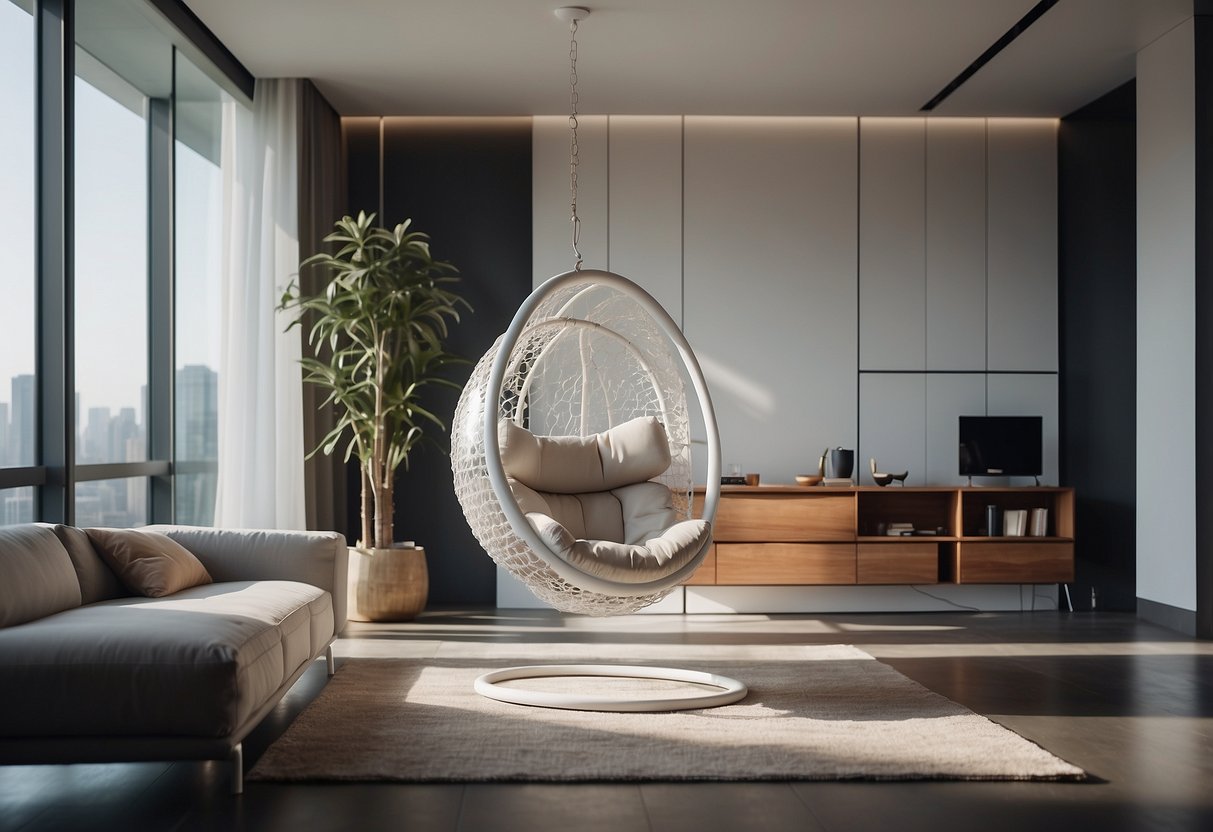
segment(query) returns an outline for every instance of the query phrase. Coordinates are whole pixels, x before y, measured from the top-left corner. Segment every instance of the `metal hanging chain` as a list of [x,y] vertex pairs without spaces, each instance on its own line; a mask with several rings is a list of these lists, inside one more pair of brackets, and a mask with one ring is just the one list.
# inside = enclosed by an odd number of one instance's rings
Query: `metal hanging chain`
[[569,118],[570,134],[570,178],[572,237],[572,249],[575,256],[575,270],[581,270],[583,258],[579,250],[579,240],[581,221],[577,211],[578,168],[579,163],[578,128],[578,107],[579,99],[577,89],[577,42],[576,37],[578,22],[574,17],[570,24],[570,47],[569,51],[570,67],[570,114]]

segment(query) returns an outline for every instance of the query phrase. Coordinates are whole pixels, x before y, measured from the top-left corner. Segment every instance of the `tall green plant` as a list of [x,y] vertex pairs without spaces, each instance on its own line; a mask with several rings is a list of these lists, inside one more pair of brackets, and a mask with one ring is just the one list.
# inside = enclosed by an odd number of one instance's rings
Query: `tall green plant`
[[315,357],[303,359],[304,380],[329,390],[325,404],[336,404],[338,423],[309,455],[333,453],[345,440],[344,459],[358,458],[362,474],[360,547],[387,548],[394,540],[393,493],[395,472],[430,428],[447,429],[442,420],[418,401],[424,388],[433,385],[461,388],[442,373],[452,364],[464,362],[445,348],[449,322],[458,322],[460,306],[471,312],[470,304],[447,287],[458,280],[456,267],[432,258],[426,233],[409,230],[411,219],[390,230],[372,225],[376,215],[360,212],[357,219],[344,216],[324,241],[338,246],[336,253],[319,253],[304,260],[300,268],[324,268],[330,279],[317,294],[305,294],[297,283],[290,284],[279,306],[297,313],[291,325],[309,326],[308,337]]

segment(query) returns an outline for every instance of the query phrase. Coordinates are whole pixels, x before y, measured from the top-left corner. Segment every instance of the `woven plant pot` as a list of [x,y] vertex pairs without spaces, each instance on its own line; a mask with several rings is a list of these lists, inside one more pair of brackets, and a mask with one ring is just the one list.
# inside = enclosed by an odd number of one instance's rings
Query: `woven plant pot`
[[350,619],[358,621],[389,622],[413,620],[425,607],[428,595],[428,571],[424,547],[400,544],[391,548],[370,548],[349,547],[348,615]]

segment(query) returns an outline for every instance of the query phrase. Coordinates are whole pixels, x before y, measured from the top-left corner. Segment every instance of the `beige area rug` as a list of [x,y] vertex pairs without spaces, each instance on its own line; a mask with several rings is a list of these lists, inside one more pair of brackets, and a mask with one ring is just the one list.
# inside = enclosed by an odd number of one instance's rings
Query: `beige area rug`
[[[367,657],[346,659],[318,697],[262,756],[248,777],[254,781],[322,780],[424,782],[529,781],[705,781],[873,779],[1046,780],[1084,778],[1084,772],[1012,732],[927,689],[852,646],[747,647],[744,656],[706,661],[709,652],[676,646],[632,645],[457,644],[424,658]],[[680,666],[733,676],[747,683],[751,693],[738,704],[712,709],[658,714],[624,714],[529,708],[485,699],[472,692],[473,679],[487,670],[518,664],[605,662]],[[624,682],[585,678],[537,680],[511,683],[550,690],[609,684],[636,696],[675,687],[680,683],[640,680]]]

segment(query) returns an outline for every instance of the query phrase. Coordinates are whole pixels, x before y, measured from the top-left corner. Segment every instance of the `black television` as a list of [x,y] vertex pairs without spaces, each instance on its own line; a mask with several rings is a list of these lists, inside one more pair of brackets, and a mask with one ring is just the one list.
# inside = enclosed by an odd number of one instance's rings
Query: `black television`
[[1042,416],[959,416],[959,475],[964,476],[1040,476],[1042,472]]

